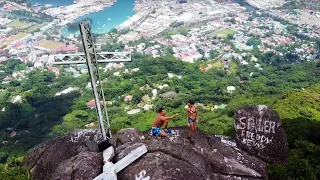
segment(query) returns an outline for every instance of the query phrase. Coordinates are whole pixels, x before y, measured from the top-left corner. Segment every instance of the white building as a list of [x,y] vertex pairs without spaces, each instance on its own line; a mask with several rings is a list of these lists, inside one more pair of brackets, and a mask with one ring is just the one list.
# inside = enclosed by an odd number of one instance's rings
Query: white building
[[133,109],[129,111],[128,110],[127,114],[132,115],[136,114],[140,112],[140,109]]
[[22,102],[22,96],[20,95],[18,95],[14,97],[11,102],[13,103],[13,104]]
[[70,87],[60,92],[56,93],[55,97],[56,96],[61,96],[59,95],[70,93],[70,92],[78,90],[80,88],[72,88]]
[[228,86],[227,89],[228,93],[232,93],[235,89],[235,87],[233,86]]

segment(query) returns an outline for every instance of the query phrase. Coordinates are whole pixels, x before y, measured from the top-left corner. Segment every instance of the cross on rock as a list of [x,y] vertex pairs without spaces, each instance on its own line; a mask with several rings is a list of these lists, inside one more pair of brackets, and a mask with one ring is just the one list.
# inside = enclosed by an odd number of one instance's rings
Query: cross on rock
[[[111,132],[110,124],[107,109],[105,103],[104,92],[102,86],[102,82],[100,78],[98,63],[119,62],[124,62],[131,61],[131,52],[107,52],[98,54],[95,50],[95,46],[93,41],[90,24],[89,22],[80,22],[79,25],[83,45],[84,49],[84,53],[80,54],[74,54],[56,55],[51,58],[48,64],[65,65],[78,64],[86,64],[88,69],[89,74],[93,93],[95,102],[96,108],[97,117],[99,121],[99,124],[103,138],[103,140],[107,140],[107,139],[112,137]],[[107,127],[109,138],[107,135],[104,125],[105,120],[107,123]],[[102,100],[102,104],[100,104],[100,100]]]
[[[96,180],[117,180],[117,173],[119,172],[136,160],[147,152],[147,149],[145,145],[142,145],[129,153],[128,155],[124,157],[114,165],[111,161],[113,158],[115,154],[114,153],[114,147],[112,146],[107,149],[103,151],[103,158],[104,160],[103,173],[93,179]],[[147,180],[148,178],[139,177],[138,179],[141,180]],[[145,172],[143,176],[145,176],[146,173]],[[140,175],[141,177],[141,172]]]
[[[98,63],[118,62],[122,62],[131,61],[131,53],[125,52],[102,53],[98,54],[96,53],[89,22],[80,22],[79,25],[83,45],[84,49],[84,54],[80,54],[74,55],[70,54],[64,55],[57,55],[48,63],[60,65],[81,64],[87,64],[89,74],[92,88],[100,127],[103,138],[102,144],[109,144],[107,139],[111,138],[111,133],[107,110],[105,104],[104,92],[102,88],[102,82],[100,78]],[[113,145],[102,151],[104,160],[103,173],[96,177],[94,180],[117,180],[117,173],[119,172],[137,159],[147,152],[147,149],[145,145],[142,145],[131,152],[115,164],[111,162],[115,154]],[[104,125],[105,119],[107,122],[109,133],[109,138],[107,136]],[[142,177],[138,180],[149,180]],[[101,107],[100,100],[102,100],[102,109]],[[143,176],[146,174],[145,172]]]

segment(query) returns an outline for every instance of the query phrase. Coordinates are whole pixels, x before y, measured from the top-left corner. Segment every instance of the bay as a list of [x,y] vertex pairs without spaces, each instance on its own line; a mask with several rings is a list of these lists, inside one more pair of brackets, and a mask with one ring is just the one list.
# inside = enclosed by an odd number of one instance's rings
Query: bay
[[[93,33],[100,34],[104,34],[119,25],[125,21],[131,16],[135,14],[134,10],[133,9],[135,0],[117,0],[117,1],[113,6],[104,8],[102,11],[96,12],[91,13],[80,17],[75,20],[75,22],[79,22],[86,18],[88,18],[92,19],[92,21],[91,28]],[[33,4],[37,3],[43,6],[43,5],[47,4],[51,4],[56,7],[57,6],[63,6],[73,4],[73,0],[30,0]],[[62,30],[62,34],[63,36],[67,36],[70,34],[80,34],[79,30],[70,31],[69,32],[67,27],[65,26]]]
[[[110,29],[114,28],[119,25],[125,21],[131,16],[135,14],[134,10],[133,9],[135,0],[117,0],[117,1],[113,6],[105,8],[104,10],[86,15],[82,16],[75,20],[77,23],[85,18],[89,18],[93,20],[93,22],[91,25],[92,32],[98,34],[102,34],[107,33]],[[67,28],[64,28],[63,33],[64,35],[72,33],[79,33],[79,31],[68,31]]]

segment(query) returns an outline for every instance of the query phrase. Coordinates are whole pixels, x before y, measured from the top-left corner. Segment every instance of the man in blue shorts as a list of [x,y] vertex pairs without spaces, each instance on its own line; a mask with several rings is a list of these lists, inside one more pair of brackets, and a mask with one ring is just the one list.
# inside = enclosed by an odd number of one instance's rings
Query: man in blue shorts
[[[178,114],[176,114],[172,116],[168,117],[166,117],[166,113],[164,109],[165,108],[159,108],[158,113],[154,122],[152,126],[152,130],[151,131],[153,136],[157,136],[158,135],[162,137],[164,137],[166,136],[166,132],[168,132],[167,128],[168,126],[168,121],[180,115]],[[161,130],[161,128],[164,124],[164,130],[165,131]]]

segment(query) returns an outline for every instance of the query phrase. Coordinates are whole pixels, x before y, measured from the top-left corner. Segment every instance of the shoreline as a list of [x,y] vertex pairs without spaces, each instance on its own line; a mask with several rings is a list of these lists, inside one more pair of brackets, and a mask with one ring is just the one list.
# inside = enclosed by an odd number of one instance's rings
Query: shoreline
[[140,21],[144,18],[146,17],[146,15],[151,13],[150,6],[150,2],[141,2],[137,0],[135,0],[133,10],[136,13],[131,16],[128,16],[127,19],[120,24],[115,27],[115,28],[119,30],[127,28],[131,25],[136,23]]
[[68,6],[62,6],[54,8],[49,8],[43,12],[51,16],[58,18],[60,21],[59,25],[61,26],[65,26],[66,24],[74,22],[76,19],[82,16],[96,12],[97,12],[101,11],[108,7],[110,7],[115,4],[118,0],[110,0],[106,1],[100,0],[89,0],[91,1],[85,0],[75,0],[74,3],[76,3]]
[[[112,25],[114,26],[108,28],[108,30],[102,30],[100,29],[105,29],[105,25],[109,22],[102,23],[98,28],[97,25],[92,25],[92,28],[96,27],[95,28],[96,34],[101,34],[99,35],[107,34],[110,30],[110,29],[114,28],[118,29],[119,26],[123,23],[129,20],[133,17],[138,13],[140,12],[138,8],[137,10],[135,5],[140,4],[138,0],[133,0],[133,5],[131,1],[130,3],[131,7],[132,14],[131,12],[129,16],[129,14],[124,17],[127,17],[115,25]],[[75,35],[75,36],[79,35],[79,32],[77,31],[70,31],[66,30],[66,27],[65,27],[61,29],[60,34],[61,34],[65,37],[67,37],[71,35]],[[116,3],[120,3],[120,8],[121,6],[122,8],[121,3],[123,3],[123,1],[121,1],[117,0],[112,6],[118,6],[115,8],[119,8],[119,5],[115,4]],[[109,7],[105,8],[104,7],[103,11],[107,9]],[[89,15],[94,13],[96,12],[90,12]],[[81,16],[80,16],[76,18],[83,17]],[[74,19],[76,20],[72,22],[74,22],[78,19]],[[108,21],[110,20],[112,19],[108,19]],[[92,31],[93,32],[94,32],[93,28]],[[62,24],[61,22],[60,24]],[[63,24],[65,24],[64,22]]]

